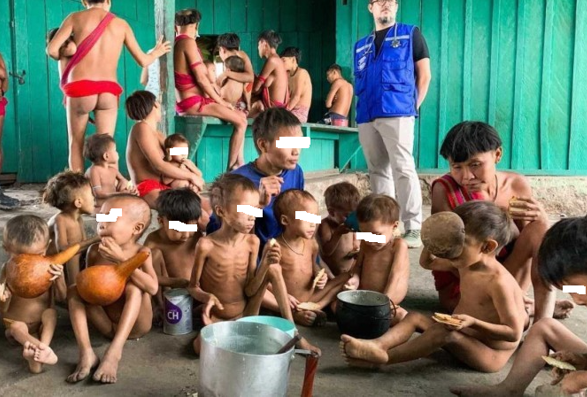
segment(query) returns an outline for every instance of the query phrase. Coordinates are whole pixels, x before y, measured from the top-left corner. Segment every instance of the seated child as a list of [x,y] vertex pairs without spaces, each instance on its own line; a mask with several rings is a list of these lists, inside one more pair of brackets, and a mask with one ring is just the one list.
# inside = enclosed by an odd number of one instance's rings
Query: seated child
[[326,190],[324,194],[328,215],[318,227],[318,240],[320,247],[320,253],[321,259],[325,262],[328,267],[327,273],[330,279],[344,272],[349,272],[355,261],[359,247],[359,243],[356,239],[355,234],[344,222],[351,212],[356,211],[360,198],[360,194],[357,188],[349,182],[342,182],[329,186]]
[[[106,307],[90,305],[83,300],[74,286],[70,287],[68,298],[70,317],[79,350],[79,361],[75,370],[66,380],[71,383],[78,382],[88,377],[92,369],[97,367],[93,377],[95,381],[103,383],[116,383],[118,366],[126,340],[139,338],[147,334],[151,328],[153,314],[150,297],[157,293],[158,287],[157,279],[150,255],[141,266],[132,273],[126,285],[124,295],[116,302]],[[87,256],[87,266],[110,264],[114,266],[142,251],[150,252],[149,248],[140,245],[138,241],[150,223],[151,213],[148,204],[141,198],[126,193],[107,198],[100,210],[100,214],[109,214],[112,208],[122,209],[122,216],[118,217],[115,222],[98,222],[98,235],[102,238],[101,243],[90,246]],[[92,347],[88,330],[90,323],[103,335],[113,340],[100,361]]]
[[[214,182],[211,191],[212,203],[215,213],[223,222],[219,230],[200,239],[196,248],[196,260],[189,286],[190,294],[198,301],[203,303],[202,312],[202,320],[205,325],[220,321],[232,320],[247,316],[258,315],[266,288],[270,282],[278,304],[276,305],[282,316],[293,322],[292,314],[280,265],[281,251],[280,244],[266,244],[258,267],[257,262],[260,238],[250,233],[254,225],[255,217],[237,210],[238,205],[257,207],[259,202],[259,193],[253,182],[243,176],[232,174],[224,174]],[[301,348],[321,352],[303,339],[297,344]],[[196,354],[200,352],[200,340],[199,335],[193,343]]]
[[[395,305],[399,305],[407,294],[409,278],[409,257],[407,243],[401,238],[396,238],[399,219],[400,207],[396,200],[386,195],[372,194],[362,199],[357,208],[357,217],[361,232],[371,233],[378,236],[385,236],[385,243],[366,241],[361,241],[360,251],[353,272],[354,274],[346,286],[347,289],[356,289],[376,291],[387,295]],[[402,319],[407,313],[405,309],[397,307],[394,323]]]
[[85,174],[90,181],[95,199],[95,210],[99,210],[105,199],[114,194],[122,192],[133,194],[138,194],[133,184],[129,181],[119,172],[118,167],[119,156],[116,149],[116,144],[114,138],[107,134],[95,134],[87,138],[84,149],[84,157],[89,160],[92,164],[88,169]]
[[[250,108],[251,94],[246,88],[247,84],[231,79],[226,79],[220,90],[221,97],[229,103],[233,105],[236,109],[247,113]],[[238,56],[234,55],[225,59],[224,63],[226,70],[237,73],[245,73],[245,64],[243,59]]]
[[[531,187],[525,176],[511,172],[498,171],[497,166],[503,155],[502,141],[497,131],[487,123],[466,121],[458,124],[450,130],[444,140],[440,150],[441,155],[449,162],[450,172],[432,183],[432,214],[442,211],[451,211],[464,202],[475,200],[483,200],[493,202],[503,209],[510,211],[511,218],[512,238],[497,255],[498,260],[511,272],[523,291],[527,291],[531,283],[534,289],[535,302],[528,307],[531,315],[535,314],[535,321],[544,317],[564,318],[568,316],[574,305],[568,300],[556,302],[554,294],[539,276],[536,269],[538,249],[549,226],[548,217],[542,206],[533,196]],[[431,268],[441,305],[450,313],[460,300],[460,283],[457,271],[447,262],[439,260],[432,263],[435,267]],[[510,205],[511,197],[516,197],[514,205]]]
[[[574,395],[587,387],[587,344],[560,322],[549,318],[544,318],[534,323],[527,334],[508,375],[500,384],[491,386],[482,385],[458,386],[451,388],[452,393],[463,396],[523,396],[526,389],[546,364],[542,357],[553,351],[552,357],[568,363],[576,367],[577,371],[570,372],[555,369],[555,382],[559,383],[565,395]],[[559,289],[564,285],[570,285],[587,287],[587,217],[564,219],[555,224],[546,234],[539,251],[538,270],[545,281]],[[572,298],[577,305],[587,306],[587,295],[571,294]]]
[[[412,312],[380,338],[373,340],[360,340],[342,334],[341,352],[350,365],[367,366],[393,364],[414,360],[428,356],[438,349],[443,348],[473,369],[484,372],[497,372],[505,365],[520,343],[525,323],[528,318],[524,305],[523,294],[515,279],[496,259],[496,253],[509,241],[511,232],[507,213],[491,202],[479,201],[462,204],[453,211],[462,218],[465,228],[465,243],[461,255],[453,261],[454,267],[458,269],[461,280],[461,299],[455,309],[450,323],[437,323],[427,315]],[[413,332],[422,332],[419,337],[411,339]]]
[[[316,224],[303,219],[296,219],[296,212],[301,211],[318,216],[318,204],[311,194],[302,190],[291,189],[281,193],[277,198],[274,205],[274,215],[281,225],[284,232],[275,239],[283,246],[280,263],[288,294],[290,304],[295,311],[294,318],[296,323],[307,326],[317,326],[324,325],[327,317],[322,310],[335,300],[337,293],[341,291],[343,286],[349,279],[349,273],[343,273],[329,281],[325,273],[319,274],[320,269],[316,261],[319,249],[318,244],[314,237],[316,229]],[[277,301],[272,292],[268,291],[263,303],[264,308],[277,312]],[[303,303],[314,303],[312,310],[297,306]]]
[[203,233],[198,228],[197,232],[180,231],[170,228],[170,221],[178,221],[188,225],[196,225],[201,214],[200,198],[197,194],[188,188],[162,191],[157,200],[158,221],[160,226],[157,230],[149,234],[145,241],[144,245],[152,250],[153,256],[153,265],[158,278],[159,292],[154,298],[154,320],[157,325],[163,320],[163,289],[174,288],[184,288],[188,286],[195,260],[195,253],[196,245]]
[[[35,373],[41,373],[43,364],[54,365],[58,358],[49,346],[52,340],[56,326],[57,314],[54,308],[54,298],[65,300],[66,288],[61,266],[52,265],[49,271],[52,275],[53,283],[49,290],[37,298],[29,299],[22,298],[12,293],[5,283],[5,267],[0,278],[0,313],[6,329],[5,334],[8,339],[15,341],[23,346],[23,357],[27,360],[30,372]],[[45,255],[49,242],[49,230],[45,221],[35,215],[19,215],[9,220],[4,228],[3,237],[3,247],[12,256],[20,254],[36,254]]]
[[[87,239],[82,215],[89,215],[94,213],[94,198],[89,180],[83,174],[70,171],[65,171],[56,175],[49,180],[44,191],[44,202],[60,210],[60,212],[51,218],[48,222],[50,230],[50,236],[52,243],[49,249],[50,253],[59,252],[71,245]],[[84,267],[83,252],[80,252],[65,264],[65,274],[68,287],[75,284],[76,276]]]

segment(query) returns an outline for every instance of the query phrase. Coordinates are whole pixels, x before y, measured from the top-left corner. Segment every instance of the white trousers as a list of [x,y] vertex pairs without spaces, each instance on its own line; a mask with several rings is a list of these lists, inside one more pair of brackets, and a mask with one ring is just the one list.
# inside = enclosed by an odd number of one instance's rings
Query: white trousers
[[422,197],[420,183],[415,167],[415,162],[412,154],[413,150],[415,117],[400,117],[398,118],[381,118],[369,123],[359,124],[358,128],[360,141],[367,163],[369,171],[372,193],[383,194],[396,198],[401,208],[400,216],[406,230],[420,230],[422,221]]

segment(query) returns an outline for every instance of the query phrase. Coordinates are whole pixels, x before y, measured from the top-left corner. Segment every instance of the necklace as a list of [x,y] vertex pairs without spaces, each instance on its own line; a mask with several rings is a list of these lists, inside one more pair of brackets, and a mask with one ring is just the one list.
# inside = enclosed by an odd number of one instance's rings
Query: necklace
[[491,200],[494,202],[495,202],[498,194],[498,180],[497,173],[495,176],[495,180],[496,188],[493,199]]
[[300,253],[294,250],[289,244],[283,235],[281,235],[281,237],[287,247],[293,252],[297,255],[302,256],[304,252],[305,248],[305,241],[303,241],[303,245],[302,252]]
[[292,77],[296,75],[299,69],[299,65],[291,75]]

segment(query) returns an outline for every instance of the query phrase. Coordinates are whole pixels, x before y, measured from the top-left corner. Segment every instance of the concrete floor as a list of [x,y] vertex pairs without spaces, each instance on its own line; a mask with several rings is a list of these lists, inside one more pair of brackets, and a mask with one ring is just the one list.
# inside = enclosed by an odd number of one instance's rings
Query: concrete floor
[[[58,326],[52,346],[59,357],[59,363],[38,375],[30,375],[21,356],[21,348],[9,345],[5,338],[0,338],[0,396],[6,397],[19,396],[154,396],[191,397],[197,392],[199,363],[191,351],[191,343],[196,333],[176,337],[163,334],[161,329],[155,329],[143,339],[127,342],[119,371],[117,384],[103,386],[88,380],[75,385],[66,384],[65,378],[76,367],[77,351],[67,312],[60,307]],[[350,368],[345,365],[338,351],[339,333],[335,323],[328,323],[325,328],[311,329],[300,328],[301,333],[323,350],[314,386],[314,396],[356,395],[361,396],[450,396],[448,386],[465,383],[494,384],[506,375],[511,363],[499,374],[480,374],[466,368],[444,351],[437,352],[432,357],[375,372]],[[409,294],[402,306],[409,310],[417,310],[430,313],[439,310],[434,289],[432,275],[418,266],[419,250],[411,250],[410,255],[412,266]],[[304,372],[304,359],[298,356],[292,363],[288,396],[300,395]],[[564,320],[564,324],[587,341],[587,311],[582,307],[576,309],[570,319]],[[92,331],[92,344],[100,356],[105,350],[109,341]],[[550,381],[549,371],[543,370],[527,391],[527,396],[533,396],[535,387]],[[225,379],[230,380],[228,372]]]

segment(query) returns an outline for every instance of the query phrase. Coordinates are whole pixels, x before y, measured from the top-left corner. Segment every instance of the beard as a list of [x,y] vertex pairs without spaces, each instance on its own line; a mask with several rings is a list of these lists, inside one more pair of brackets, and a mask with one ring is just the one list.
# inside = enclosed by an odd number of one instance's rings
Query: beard
[[394,19],[388,16],[380,16],[378,19],[379,24],[383,25],[387,25],[393,23],[394,21]]

